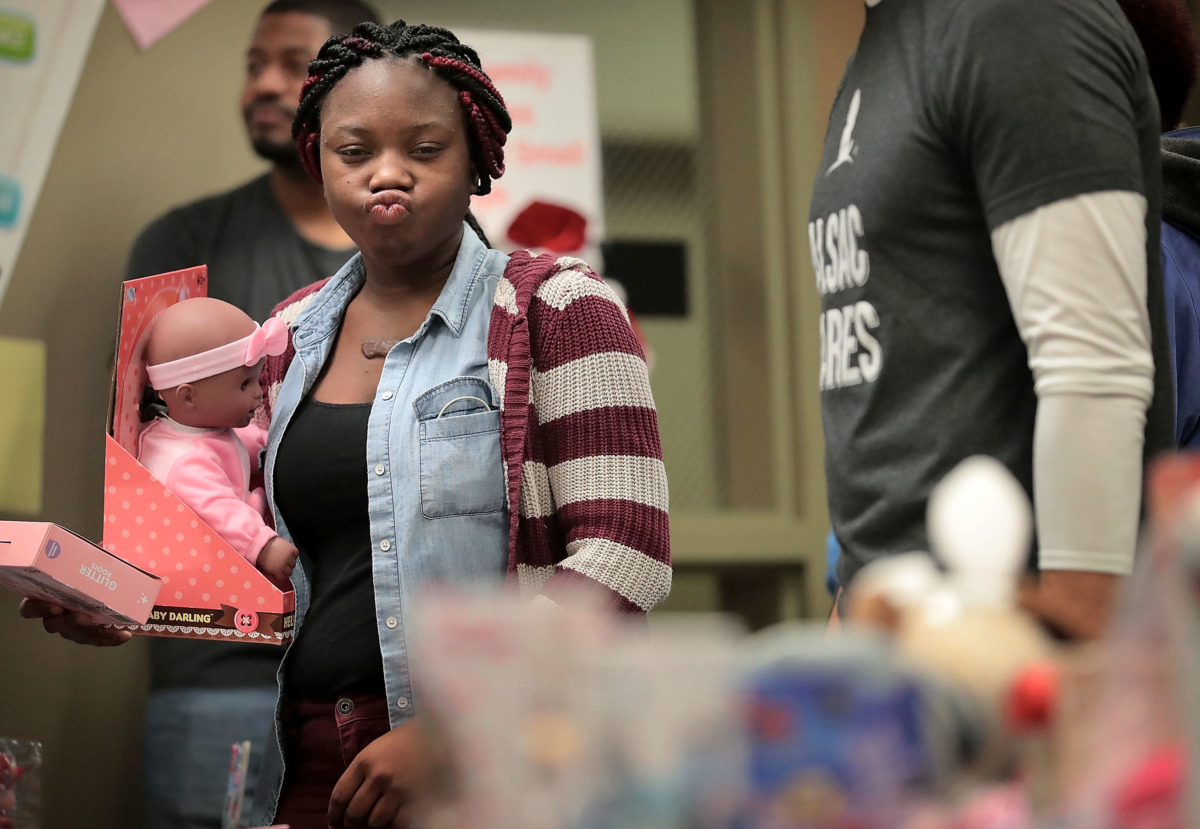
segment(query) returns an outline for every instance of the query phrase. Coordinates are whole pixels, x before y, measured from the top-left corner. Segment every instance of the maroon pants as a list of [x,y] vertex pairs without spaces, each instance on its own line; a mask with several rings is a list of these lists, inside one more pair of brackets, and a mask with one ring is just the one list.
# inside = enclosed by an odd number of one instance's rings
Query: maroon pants
[[283,721],[286,740],[285,777],[276,813],[275,823],[288,825],[293,829],[328,829],[327,816],[330,798],[334,787],[351,762],[366,745],[389,731],[388,709],[385,697],[374,695],[346,695],[333,702],[294,702],[285,709]]

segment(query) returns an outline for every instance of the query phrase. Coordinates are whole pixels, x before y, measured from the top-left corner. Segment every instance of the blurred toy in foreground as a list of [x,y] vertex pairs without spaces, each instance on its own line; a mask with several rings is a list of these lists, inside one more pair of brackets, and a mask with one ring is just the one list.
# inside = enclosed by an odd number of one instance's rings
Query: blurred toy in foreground
[[1057,646],[1014,604],[1015,585],[1030,538],[1029,505],[1001,467],[974,458],[947,478],[930,500],[930,536],[946,572],[927,553],[880,563],[862,571],[849,598],[851,624],[833,637],[817,625],[785,624],[747,638],[711,620],[653,619],[651,636],[626,634],[604,615],[573,609],[533,609],[503,597],[442,597],[419,611],[421,677],[455,767],[453,799],[433,827],[711,829],[1190,829],[1200,825],[1200,814],[1189,812],[1200,698],[1200,459],[1174,459],[1152,476],[1153,536],[1140,556],[1110,637],[1081,647]]
[[16,786],[23,773],[23,769],[17,765],[15,759],[9,754],[0,752],[0,829],[14,829],[14,823],[10,816],[15,811],[17,803],[16,796]]
[[944,576],[930,556],[918,553],[875,562],[864,569],[852,587],[849,604],[851,625],[881,630],[893,637],[899,652],[929,674],[954,687],[969,737],[961,761],[977,780],[1007,780],[1017,766],[1017,751],[1023,734],[1048,727],[1056,685],[1052,645],[1035,620],[1016,607],[1016,587],[1031,545],[1032,515],[1027,496],[1005,467],[990,457],[971,457],[959,465],[931,492],[927,522],[932,546],[946,569]]
[[[510,596],[436,596],[416,611],[415,661],[420,662],[420,698],[435,711],[433,734],[451,761],[446,804],[428,825],[440,829],[522,826],[543,829],[878,829],[1021,827],[1032,824],[988,822],[996,813],[1029,815],[1023,788],[961,793],[961,746],[983,731],[963,692],[899,659],[887,640],[858,631],[827,639],[819,625],[789,623],[745,639],[721,617],[658,617],[649,635],[627,631],[603,613],[578,609],[531,608]],[[960,802],[989,817],[953,823]]]
[[143,428],[138,443],[138,461],[191,508],[245,558],[282,586],[287,586],[298,555],[295,546],[279,536],[266,520],[266,501],[261,489],[250,490],[251,461],[266,443],[266,431],[252,422],[264,394],[258,380],[266,355],[281,355],[287,344],[286,324],[274,317],[261,327],[233,305],[206,297],[192,297],[168,307],[155,318],[146,343],[147,374],[154,389],[161,395],[168,411]]
[[799,827],[878,827],[903,825],[903,816],[915,803],[944,796],[950,791],[957,741],[953,701],[939,684],[927,682],[917,671],[895,659],[893,650],[885,640],[854,631],[828,638],[818,626],[799,624],[779,626],[754,636],[746,672],[746,727],[750,742],[749,780],[751,795],[745,807],[749,825],[759,829],[795,829]]
[[418,611],[418,654],[425,698],[453,755],[457,758],[456,798],[434,825],[441,827],[527,827],[531,829],[595,829],[618,826],[626,829],[719,828],[729,826],[743,798],[744,741],[739,724],[739,699],[733,688],[735,632],[725,620],[669,624],[649,639],[581,600],[568,609],[525,605],[506,595],[432,597]]
[[22,739],[0,738],[0,829],[37,829],[40,825],[40,787],[41,743]]
[[1069,812],[1090,815],[1090,822],[1077,823],[1086,829],[1182,829],[1200,826],[1200,768],[1195,761],[1200,745],[1200,572],[1200,455],[1182,454],[1162,458],[1153,466],[1149,480],[1152,530],[1138,558],[1110,635],[1071,663],[1063,676],[1061,711],[1056,729],[1060,755],[1059,772]]

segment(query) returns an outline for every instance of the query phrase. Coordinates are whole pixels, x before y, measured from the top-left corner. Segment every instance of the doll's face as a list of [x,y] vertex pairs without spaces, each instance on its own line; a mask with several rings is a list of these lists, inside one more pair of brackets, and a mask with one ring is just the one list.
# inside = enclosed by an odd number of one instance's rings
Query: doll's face
[[185,384],[163,395],[167,402],[170,416],[176,421],[190,426],[205,427],[240,428],[248,425],[262,402],[263,392],[259,379],[264,363],[262,359],[253,366],[236,368],[211,377]]
[[[207,297],[194,297],[175,303],[158,314],[148,335],[146,345],[146,361],[149,366],[157,366],[199,354],[234,343],[252,334],[257,327],[249,316],[231,304]],[[263,360],[251,367],[241,366],[212,376],[160,390],[172,420],[188,426],[210,428],[235,428],[247,425],[262,398],[262,390],[258,382]]]

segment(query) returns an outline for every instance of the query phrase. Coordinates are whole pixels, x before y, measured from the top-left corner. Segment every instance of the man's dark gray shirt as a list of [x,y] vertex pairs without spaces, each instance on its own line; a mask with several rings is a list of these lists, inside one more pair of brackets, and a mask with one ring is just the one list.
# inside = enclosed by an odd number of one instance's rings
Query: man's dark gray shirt
[[1098,191],[1131,191],[1147,197],[1148,298],[1157,378],[1144,444],[1148,455],[1171,445],[1173,397],[1165,328],[1159,247],[1161,189],[1157,106],[1140,44],[1113,0],[885,0],[867,10],[866,26],[837,93],[811,203],[809,239],[818,290],[822,296],[820,376],[830,517],[843,550],[837,574],[844,585],[869,561],[898,552],[927,549],[925,511],[930,489],[970,454],[987,454],[1005,463],[1032,495],[1033,433],[1037,403],[1026,350],[1017,330],[993,254],[990,233],[1005,223],[1052,202]]
[[275,305],[300,288],[334,274],[355,250],[332,250],[313,244],[298,234],[276,201],[267,174],[228,192],[173,209],[149,225],[134,243],[126,278],[135,278],[202,264],[208,267],[208,295],[240,307],[259,323],[266,319]]

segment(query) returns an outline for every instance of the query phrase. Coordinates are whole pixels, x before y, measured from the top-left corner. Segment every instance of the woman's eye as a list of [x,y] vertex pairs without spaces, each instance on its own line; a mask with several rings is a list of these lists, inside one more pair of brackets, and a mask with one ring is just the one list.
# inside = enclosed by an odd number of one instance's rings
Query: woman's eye
[[427,157],[434,156],[441,152],[441,147],[433,145],[422,145],[414,149],[414,154],[418,156]]

